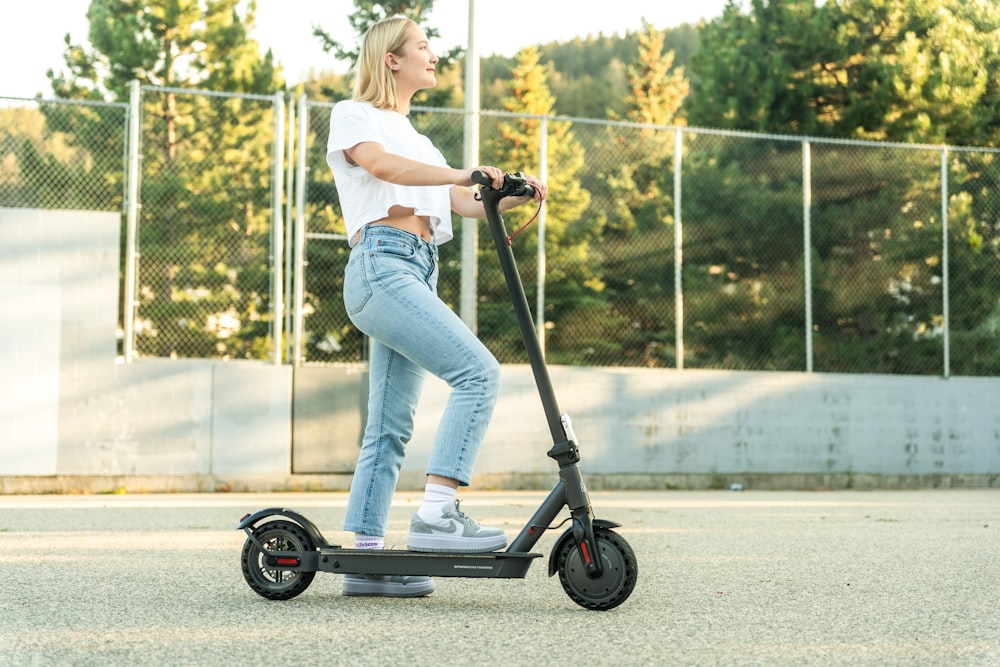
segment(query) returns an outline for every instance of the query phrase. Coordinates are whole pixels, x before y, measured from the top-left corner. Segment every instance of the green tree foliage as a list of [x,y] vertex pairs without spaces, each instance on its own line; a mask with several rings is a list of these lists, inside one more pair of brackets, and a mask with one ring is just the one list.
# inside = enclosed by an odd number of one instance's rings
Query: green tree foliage
[[595,195],[591,213],[602,223],[603,233],[596,248],[603,260],[606,295],[613,307],[600,334],[606,348],[613,340],[618,355],[648,366],[673,362],[667,336],[673,334],[673,273],[663,267],[673,256],[673,186],[672,169],[674,134],[664,128],[684,120],[676,118],[689,87],[683,68],[674,66],[674,51],[664,51],[666,33],[646,22],[634,45],[637,53],[626,70],[629,88],[624,97],[626,119],[636,125],[608,127],[605,131],[591,135],[596,141],[588,150],[593,168],[584,177],[585,187]]
[[606,219],[606,232],[629,234],[638,228],[657,231],[672,216],[672,179],[665,181],[663,172],[669,172],[673,153],[673,135],[661,129],[684,121],[677,116],[690,88],[682,67],[674,67],[673,51],[664,52],[664,33],[646,22],[637,42],[638,58],[627,67],[629,90],[624,96],[626,120],[641,126],[636,128],[611,127],[598,145],[588,147],[588,153],[595,156],[601,153],[615,156],[610,169],[595,168],[593,182],[588,182],[588,189],[607,194],[600,199],[611,204],[611,209],[598,212]]
[[[61,97],[127,100],[129,81],[168,87],[144,94],[142,201],[140,228],[139,298],[137,347],[141,353],[162,356],[213,356],[261,358],[267,355],[269,284],[270,177],[274,113],[271,100],[199,95],[182,91],[187,88],[271,96],[285,85],[269,51],[261,56],[257,42],[251,39],[257,3],[237,0],[162,0],[141,3],[130,0],[93,0],[89,6],[90,46],[73,45],[67,37],[66,72],[50,75],[54,92]],[[73,136],[84,138],[96,134],[78,127]]]
[[952,370],[957,374],[1000,374],[1000,353],[997,342],[1000,337],[1000,226],[1000,205],[996,202],[1000,188],[1000,156],[994,153],[971,151],[951,154],[949,162],[949,180],[959,188],[949,199],[949,227],[950,327],[952,332]]
[[[588,118],[620,118],[626,116],[629,85],[627,68],[635,62],[640,50],[639,41],[644,29],[621,36],[590,36],[538,46],[541,62],[547,66],[549,73],[548,83],[555,100],[553,111],[558,115]],[[516,59],[493,55],[482,57],[481,71],[482,85],[482,109],[501,109],[501,100],[506,95],[505,85]],[[689,69],[691,56],[698,48],[699,34],[695,25],[683,24],[675,28],[663,31],[663,53],[674,53],[673,66],[677,69]]]
[[[531,46],[519,52],[517,65],[512,71],[507,85],[508,95],[503,101],[503,111],[530,116],[525,118],[498,120],[495,131],[484,142],[484,155],[493,157],[497,163],[510,170],[536,173],[540,171],[539,157],[541,150],[542,117],[551,116],[555,100],[547,86],[548,71],[539,61],[538,51]],[[546,202],[547,240],[558,246],[565,240],[570,224],[578,220],[588,204],[588,196],[579,186],[579,176],[584,164],[584,155],[568,122],[550,120],[546,124],[549,171],[546,179],[553,193]],[[510,213],[511,220],[522,220],[528,218],[527,207]]]
[[[420,25],[432,43],[439,35],[439,31],[432,26],[426,24],[427,18],[433,10],[434,0],[391,0],[383,2],[372,0],[355,0],[356,10],[347,16],[348,21],[359,39],[374,22],[393,16],[405,16]],[[352,64],[358,59],[358,44],[345,45],[335,39],[322,27],[314,25],[313,35],[318,38],[324,51],[333,54],[336,59]],[[461,47],[456,47],[445,53],[436,53],[441,60],[441,67],[448,65],[462,53]]]
[[994,146],[1000,139],[997,105],[1000,92],[1000,9],[995,3],[978,0],[842,0],[819,3],[814,0],[752,0],[745,12],[741,3],[729,1],[721,17],[702,27],[701,48],[692,58],[693,86],[685,109],[692,125],[772,132],[919,142]]
[[812,82],[804,73],[810,72],[817,59],[816,50],[830,38],[812,0],[751,0],[749,12],[744,13],[741,2],[729,0],[720,18],[702,26],[700,39],[702,46],[692,57],[692,86],[685,110],[690,125],[744,130],[813,133],[817,131],[815,113],[812,107]]
[[85,107],[59,103],[41,103],[44,112],[26,108],[0,108],[0,196],[5,206],[113,211],[122,209],[122,157],[124,150],[124,131],[127,114],[125,107],[95,104]]
[[151,2],[132,0],[92,0],[88,10],[89,44],[74,44],[67,34],[64,56],[66,72],[49,72],[54,94],[66,98],[112,99],[128,101],[128,84],[133,80],[156,86],[199,88],[237,92],[274,92],[282,87],[270,50],[262,55],[257,42],[250,37],[255,24],[256,0],[159,0]]
[[[575,137],[570,122],[547,120],[545,124],[547,155],[547,184],[551,192],[545,203],[546,282],[554,287],[546,290],[547,319],[569,322],[568,311],[589,307],[590,298],[603,288],[587,251],[587,242],[598,230],[593,220],[584,215],[589,203],[589,193],[581,187],[580,177],[585,161],[584,151]],[[547,86],[548,71],[539,61],[539,51],[532,46],[518,52],[517,63],[506,84],[507,95],[503,101],[503,111],[528,115],[522,118],[498,120],[490,132],[484,132],[482,153],[484,161],[496,164],[508,170],[539,174],[541,170],[539,159],[542,147],[543,117],[551,116],[555,100]],[[481,319],[490,322],[510,317],[502,279],[490,277],[490,272],[496,272],[496,262],[485,258],[480,262],[481,274],[487,278],[480,281],[480,289],[488,292],[485,302],[480,305]],[[526,223],[535,212],[535,207],[530,204],[504,214],[512,230]],[[537,235],[526,234],[518,237],[518,256],[531,258],[537,250]],[[488,238],[484,238],[485,252],[492,257],[494,252]],[[556,353],[560,331],[554,334],[552,352]],[[530,285],[534,284],[534,276],[526,272],[523,280]],[[489,338],[489,327],[481,325],[480,334]],[[515,336],[509,336],[497,345],[510,344]],[[507,325],[503,330],[515,334],[516,327],[512,330]]]
[[638,37],[638,59],[627,68],[630,90],[626,100],[628,106],[627,117],[631,122],[658,125],[668,125],[673,124],[689,91],[689,86],[682,67],[674,68],[674,51],[664,52],[665,32],[644,21],[643,30]]
[[[1000,12],[995,3],[948,0],[859,0],[832,2],[753,0],[746,12],[735,2],[701,32],[704,48],[693,57],[693,89],[684,108],[692,124],[761,131],[928,143],[997,145],[997,49]],[[812,191],[815,353],[816,369],[842,371],[925,372],[942,369],[941,330],[943,319],[939,153],[872,148],[834,149],[814,146]],[[984,341],[1000,307],[995,291],[1000,281],[996,212],[989,210],[998,180],[991,153],[954,159],[949,184],[952,214],[962,222],[950,224],[952,303],[960,300],[963,325],[955,339],[983,368],[998,362],[983,362]],[[719,217],[723,237],[735,238],[748,228],[756,239],[767,239],[780,228],[793,229],[802,215],[791,206],[784,211],[754,205],[755,193],[787,191],[790,204],[801,197],[794,153],[788,165],[774,160],[749,160],[735,143],[699,154],[685,165],[685,215]],[[685,260],[695,255],[686,248],[702,242],[722,256],[751,258],[753,267],[768,268],[764,256],[686,233]],[[777,319],[765,318],[774,349],[789,349],[780,332],[796,333]],[[782,284],[773,267],[758,276],[761,286],[781,295]],[[721,351],[746,336],[736,331],[702,348]],[[730,191],[740,199],[725,205]],[[692,285],[686,269],[686,298]]]
[[[483,58],[483,108],[529,114],[525,120],[484,118],[484,161],[536,173],[542,118],[547,118],[549,201],[546,205],[548,352],[555,362],[673,365],[673,130],[652,130],[652,126],[688,125],[794,135],[990,147],[1000,142],[1000,4],[987,0],[752,0],[729,3],[717,20],[660,32],[647,23],[621,37],[602,34],[526,49],[513,58]],[[125,101],[129,80],[170,88],[145,93],[140,278],[140,343],[145,354],[265,357],[267,345],[269,192],[273,110],[269,96],[284,87],[273,58],[253,41],[253,0],[92,0],[89,44],[66,43],[66,71],[49,74],[56,95],[75,99]],[[949,263],[952,372],[968,374],[1000,372],[1000,229],[996,199],[1000,186],[1000,164],[992,152],[951,149],[947,155],[949,256],[942,256],[941,151],[812,143],[811,254],[815,369],[828,371],[939,372],[942,364],[944,264]],[[792,370],[804,367],[804,307],[802,143],[685,133],[681,147],[686,363],[689,367]],[[0,192],[26,205],[43,205],[52,195],[81,208],[117,209],[123,189],[118,109],[43,106],[45,128],[9,114],[0,114]],[[310,242],[306,295],[310,326],[310,359],[339,360],[340,350],[362,346],[339,303],[345,248],[341,242]],[[504,360],[520,358],[520,342],[492,256],[482,258],[481,331]],[[309,152],[307,223],[311,232],[343,233],[336,191],[321,149]],[[457,166],[461,160],[461,124],[455,116],[416,109],[411,118]],[[374,21],[397,12],[414,18],[427,31],[431,2],[359,2],[349,19],[359,36]],[[416,101],[421,107],[462,107],[461,67],[441,64],[438,87]],[[312,100],[336,101],[349,95],[348,77],[327,71],[300,85]],[[535,238],[531,230],[514,241],[530,297],[535,281]],[[624,119],[632,124],[606,131],[567,121],[565,116]],[[310,115],[310,145],[325,145],[328,111]],[[259,99],[212,97],[179,92],[191,88],[259,94]],[[339,58],[352,60],[356,51],[327,39],[325,46]],[[534,210],[530,205],[505,215],[514,229]],[[444,298],[456,291],[442,280]]]

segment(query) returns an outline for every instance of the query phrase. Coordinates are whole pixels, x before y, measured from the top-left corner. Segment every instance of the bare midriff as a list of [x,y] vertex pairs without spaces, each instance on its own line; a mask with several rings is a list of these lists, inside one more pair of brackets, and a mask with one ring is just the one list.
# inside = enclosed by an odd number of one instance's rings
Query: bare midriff
[[414,209],[396,205],[389,209],[389,216],[372,222],[367,224],[390,226],[419,236],[426,241],[430,242],[432,238],[430,220],[428,216],[419,216],[414,214]]

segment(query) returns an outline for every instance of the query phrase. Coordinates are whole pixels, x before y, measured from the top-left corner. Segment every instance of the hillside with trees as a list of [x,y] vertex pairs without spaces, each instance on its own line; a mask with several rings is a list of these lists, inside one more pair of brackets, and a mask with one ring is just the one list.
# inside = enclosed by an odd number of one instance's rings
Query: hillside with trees
[[[721,16],[704,24],[663,29],[645,23],[623,36],[594,36],[526,48],[511,58],[491,56],[482,60],[482,109],[546,116],[553,196],[548,205],[547,319],[554,323],[548,353],[560,363],[674,366],[674,145],[673,126],[768,133],[764,139],[684,132],[683,208],[684,226],[685,363],[687,367],[795,370],[803,366],[802,148],[795,136],[918,144],[922,147],[814,145],[810,260],[814,284],[813,325],[817,370],[860,372],[940,372],[944,297],[949,297],[954,373],[1000,373],[1000,193],[1000,169],[996,152],[952,150],[943,159],[948,178],[947,231],[941,211],[942,153],[930,147],[1000,147],[1000,6],[986,0],[752,0],[728,3]],[[66,44],[66,69],[49,77],[59,98],[126,102],[128,81],[167,87],[145,97],[141,291],[142,354],[260,358],[266,354],[268,168],[274,92],[305,92],[317,102],[333,102],[349,95],[345,71],[318,72],[306,82],[285,83],[273,55],[253,41],[255,2],[236,0],[92,0],[88,40]],[[20,115],[0,114],[5,171],[0,190],[18,206],[41,193],[46,168],[71,187],[97,174],[114,198],[122,191],[121,152],[93,110],[45,107],[43,111],[56,139],[29,121],[30,139],[16,140]],[[482,146],[484,161],[537,169],[539,120],[503,118],[489,122]],[[330,233],[341,229],[335,186],[320,158],[310,158],[309,219]],[[438,87],[414,101],[423,107],[463,107],[463,53],[454,51],[441,63]],[[356,1],[349,21],[358,33],[383,15],[402,13],[425,25],[434,3]],[[335,313],[340,250],[323,250],[310,266],[324,266],[332,277],[313,286],[316,312]],[[413,117],[453,162],[460,159],[461,128],[421,111]],[[480,333],[502,348],[515,335],[497,304],[497,323]],[[186,87],[260,96],[255,100],[188,95]],[[338,44],[316,29],[333,57],[349,57],[354,46]],[[625,120],[595,131],[568,118]],[[319,334],[356,343],[342,323]],[[311,140],[323,142],[323,118],[313,120]],[[74,205],[85,207],[88,194],[74,187]],[[500,299],[484,289],[482,312]],[[219,314],[238,324],[224,337]]]

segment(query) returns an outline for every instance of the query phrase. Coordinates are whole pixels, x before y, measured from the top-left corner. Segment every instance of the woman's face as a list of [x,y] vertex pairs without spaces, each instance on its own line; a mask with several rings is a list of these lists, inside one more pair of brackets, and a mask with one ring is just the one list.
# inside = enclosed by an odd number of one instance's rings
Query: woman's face
[[404,45],[395,53],[386,53],[386,62],[392,71],[396,81],[397,91],[407,91],[411,94],[422,89],[433,88],[437,82],[435,68],[438,58],[430,49],[428,40],[424,32],[419,27],[412,25],[406,29]]

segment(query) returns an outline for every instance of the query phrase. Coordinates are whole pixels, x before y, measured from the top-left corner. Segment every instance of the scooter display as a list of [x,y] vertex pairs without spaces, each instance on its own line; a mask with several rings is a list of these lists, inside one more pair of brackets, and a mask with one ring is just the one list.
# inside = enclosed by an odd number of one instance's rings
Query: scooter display
[[[318,572],[379,575],[422,575],[438,577],[499,578],[524,578],[534,560],[543,555],[531,551],[546,531],[568,525],[556,541],[548,560],[548,576],[558,575],[564,591],[576,604],[591,610],[611,610],[626,601],[636,585],[639,567],[632,547],[614,529],[621,525],[608,520],[595,518],[580,463],[580,448],[568,414],[560,412],[513,254],[511,239],[499,209],[502,198],[534,194],[522,173],[505,174],[502,188],[492,188],[490,178],[477,170],[473,179],[480,187],[478,194],[482,201],[552,439],[552,446],[546,454],[558,464],[558,482],[505,550],[485,553],[430,553],[395,549],[373,550],[346,549],[328,542],[315,524],[299,512],[286,508],[271,507],[243,516],[237,527],[248,535],[240,555],[244,578],[254,592],[271,600],[292,599],[307,589]],[[564,507],[570,515],[555,524]]]

